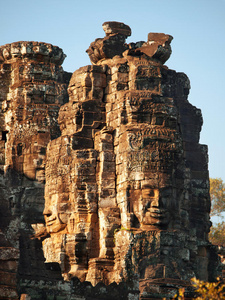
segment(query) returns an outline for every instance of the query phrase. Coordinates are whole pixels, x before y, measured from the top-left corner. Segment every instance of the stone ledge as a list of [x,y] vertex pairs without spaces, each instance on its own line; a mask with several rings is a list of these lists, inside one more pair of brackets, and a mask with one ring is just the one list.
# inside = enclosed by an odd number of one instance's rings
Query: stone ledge
[[66,56],[61,48],[52,45],[47,43],[42,42],[26,41],[19,41],[21,42],[16,42],[9,44],[4,45],[0,47],[0,63],[2,63],[10,60],[15,58],[18,59],[22,59],[27,58],[36,60],[41,61],[53,63],[58,65],[62,64]]

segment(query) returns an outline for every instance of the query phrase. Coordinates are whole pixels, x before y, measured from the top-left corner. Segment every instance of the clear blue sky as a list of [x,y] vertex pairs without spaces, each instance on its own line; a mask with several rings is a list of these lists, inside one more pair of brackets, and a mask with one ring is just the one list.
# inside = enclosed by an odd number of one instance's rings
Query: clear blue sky
[[189,77],[191,82],[191,91],[189,97],[190,102],[202,110],[204,123],[201,135],[201,143],[209,145],[209,163],[210,177],[221,177],[225,182],[225,120],[224,116],[225,108],[225,0],[116,0],[112,1],[90,0],[38,0],[0,0],[1,15],[0,20],[0,45],[20,41],[40,41],[54,44],[62,48],[67,56],[63,66],[64,70],[72,72],[83,65],[91,64],[85,51],[91,42],[100,37],[105,37],[101,24],[106,21],[120,21],[130,26],[132,30],[132,35],[126,42],[146,40],[148,32],[161,32],[171,34],[174,38],[172,45],[173,52],[171,57],[166,63],[168,67],[177,71],[186,73]]

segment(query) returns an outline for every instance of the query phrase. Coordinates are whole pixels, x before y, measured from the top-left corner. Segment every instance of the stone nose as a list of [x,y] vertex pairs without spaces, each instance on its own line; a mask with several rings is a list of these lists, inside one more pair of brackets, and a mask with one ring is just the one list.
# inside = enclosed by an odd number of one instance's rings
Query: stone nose
[[154,198],[151,203],[151,206],[157,208],[161,208],[162,206],[162,196],[161,198],[160,194],[156,194]]
[[52,212],[49,207],[45,207],[44,212],[43,210],[43,215],[45,216],[49,216],[53,213]]

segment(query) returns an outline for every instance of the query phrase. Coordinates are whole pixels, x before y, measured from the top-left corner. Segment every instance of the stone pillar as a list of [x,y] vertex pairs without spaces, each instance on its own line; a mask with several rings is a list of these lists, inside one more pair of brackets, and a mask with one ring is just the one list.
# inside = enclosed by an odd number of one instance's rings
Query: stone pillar
[[[2,278],[6,278],[10,273],[12,279],[9,288],[14,290],[8,299],[18,298],[16,287],[20,279],[32,276],[36,278],[47,274],[44,265],[44,259],[41,255],[41,244],[36,243],[29,238],[34,232],[32,226],[34,222],[34,228],[43,230],[44,220],[42,215],[44,203],[45,161],[46,148],[49,141],[59,135],[59,127],[57,121],[58,113],[60,106],[68,101],[67,88],[70,74],[64,72],[61,66],[65,57],[63,51],[58,47],[46,43],[30,42],[18,42],[9,44],[0,47],[0,103],[1,107],[0,118],[0,168],[1,220],[0,229],[5,241],[5,250],[11,253],[6,260],[2,258],[0,259]],[[4,283],[0,294],[5,298],[4,291]]]
[[[86,66],[74,72],[70,81],[68,92],[70,97],[69,102],[60,108],[59,117],[59,123],[62,134],[60,137],[49,143],[47,151],[45,201],[45,208],[44,212],[47,230],[50,235],[44,242],[44,253],[48,261],[54,261],[60,264],[64,278],[78,277],[81,281],[85,281],[89,260],[99,256],[100,243],[99,242],[99,235],[98,198],[101,193],[98,187],[97,169],[99,168],[99,154],[94,145],[94,134],[102,129],[105,125],[105,117],[103,101],[103,93],[106,82],[105,67],[97,66]],[[52,246],[58,244],[57,250],[52,254]]]

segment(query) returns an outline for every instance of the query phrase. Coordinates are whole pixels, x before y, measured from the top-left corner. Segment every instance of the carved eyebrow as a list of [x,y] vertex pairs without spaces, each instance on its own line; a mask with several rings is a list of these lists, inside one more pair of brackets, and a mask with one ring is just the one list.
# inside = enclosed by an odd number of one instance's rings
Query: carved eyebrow
[[[155,190],[151,188],[146,188],[142,189],[143,193],[147,195],[148,193],[148,196],[153,197],[155,196]],[[147,189],[147,193],[146,191]]]
[[153,188],[149,185],[145,185],[142,187],[142,191],[144,189],[155,189]]

